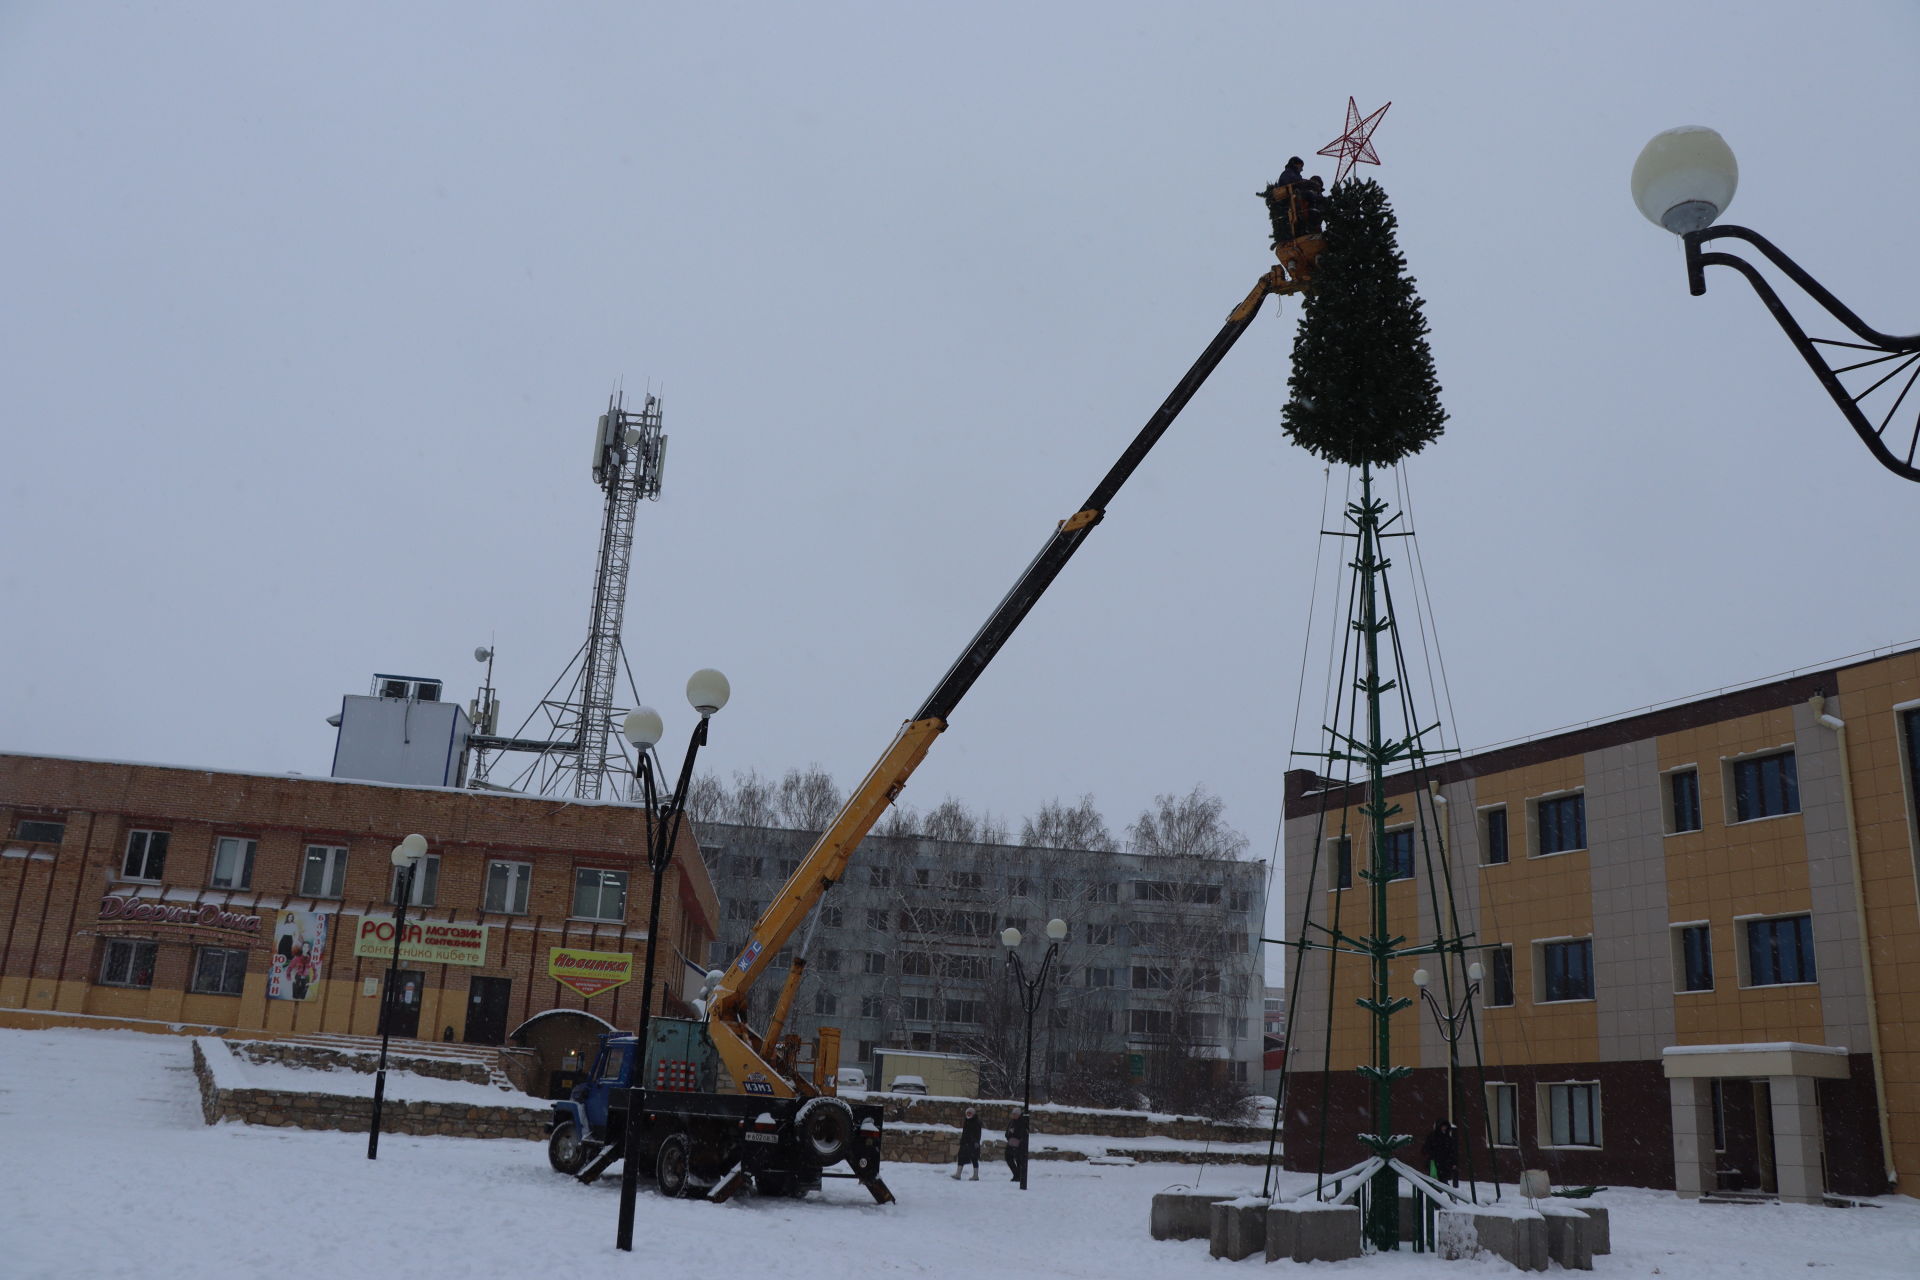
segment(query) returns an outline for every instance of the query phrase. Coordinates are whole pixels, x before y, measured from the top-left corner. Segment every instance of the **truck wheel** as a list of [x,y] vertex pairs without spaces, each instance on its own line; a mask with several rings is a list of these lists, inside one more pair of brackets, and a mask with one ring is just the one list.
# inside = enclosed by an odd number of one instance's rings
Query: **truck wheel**
[[691,1194],[691,1142],[685,1133],[676,1133],[664,1138],[657,1154],[655,1174],[657,1190],[663,1195],[674,1198],[682,1198]]
[[571,1176],[577,1174],[589,1161],[593,1153],[593,1146],[581,1140],[577,1126],[574,1121],[563,1121],[555,1127],[550,1136],[548,1151],[550,1165],[557,1172]]
[[806,1101],[796,1113],[794,1122],[804,1148],[810,1157],[821,1166],[829,1166],[843,1159],[851,1149],[855,1128],[854,1115],[848,1103],[836,1097],[820,1096]]

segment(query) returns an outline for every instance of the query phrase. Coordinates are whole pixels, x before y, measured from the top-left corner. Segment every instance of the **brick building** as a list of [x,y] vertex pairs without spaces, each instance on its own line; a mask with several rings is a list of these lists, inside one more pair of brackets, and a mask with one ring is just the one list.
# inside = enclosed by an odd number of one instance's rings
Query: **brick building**
[[[1469,1069],[1455,1094],[1477,1136],[1489,1116],[1500,1171],[1545,1167],[1559,1184],[1612,1183],[1675,1188],[1685,1195],[1745,1189],[1810,1202],[1825,1193],[1920,1192],[1920,649],[1906,650],[1491,750],[1389,780],[1388,840],[1416,824],[1443,838],[1434,876],[1412,858],[1388,887],[1391,934],[1433,939],[1437,912],[1456,913],[1487,971],[1473,1025],[1485,1052],[1485,1084]],[[1354,1068],[1370,1059],[1371,1017],[1358,1007],[1367,964],[1342,957],[1330,998],[1327,953],[1318,951],[1289,995],[1294,1023],[1286,1118],[1289,1166],[1314,1167],[1326,1101],[1330,1169],[1358,1160],[1368,1097]],[[1301,770],[1288,775],[1286,845],[1289,933],[1297,937],[1303,904],[1317,924],[1366,919],[1369,884],[1357,876],[1369,838],[1356,795]],[[1448,1051],[1435,1019],[1417,1002],[1391,1020],[1396,1062],[1413,1069],[1396,1102],[1395,1128],[1420,1136],[1446,1108]],[[1414,997],[1411,973],[1432,956],[1395,962],[1392,994]],[[1319,1070],[1331,1021],[1331,1072]]]
[[[389,852],[409,832],[425,835],[431,852],[416,874],[394,1033],[496,1044],[528,1016],[553,1008],[581,1008],[621,1026],[636,1020],[650,883],[644,855],[647,816],[635,806],[430,787],[0,753],[0,1020],[8,1009],[277,1032],[375,1033],[388,962],[379,935],[391,938],[396,875]],[[675,956],[705,959],[716,932],[718,905],[691,832],[684,827],[663,888],[660,1009],[689,995],[698,980]],[[633,981],[586,998],[547,975],[555,948],[633,955]]]

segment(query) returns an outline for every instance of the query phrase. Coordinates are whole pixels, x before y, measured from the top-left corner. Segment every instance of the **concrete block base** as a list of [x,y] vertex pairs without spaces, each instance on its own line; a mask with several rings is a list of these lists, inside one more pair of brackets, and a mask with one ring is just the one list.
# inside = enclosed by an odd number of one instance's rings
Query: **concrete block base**
[[1265,1257],[1270,1262],[1285,1258],[1298,1263],[1321,1261],[1340,1261],[1360,1256],[1362,1249],[1360,1213],[1357,1205],[1330,1205],[1308,1200],[1273,1206],[1267,1211]]
[[1217,1203],[1211,1207],[1210,1252],[1213,1257],[1237,1261],[1264,1250],[1268,1201],[1253,1197],[1243,1197]]
[[1257,1196],[1241,1196],[1234,1199],[1224,1199],[1212,1207],[1212,1229],[1208,1235],[1214,1257],[1222,1257],[1231,1263],[1238,1263],[1242,1257],[1251,1257],[1267,1247],[1267,1201]]
[[1151,1213],[1151,1235],[1155,1240],[1181,1240],[1207,1238],[1211,1231],[1211,1209],[1214,1204],[1237,1197],[1233,1195],[1192,1191],[1160,1192],[1153,1197]]
[[1549,1261],[1547,1223],[1540,1214],[1529,1211],[1505,1213],[1461,1209],[1439,1211],[1436,1224],[1436,1250],[1442,1259],[1464,1259],[1485,1252],[1497,1255],[1522,1271],[1546,1271]]
[[1546,1226],[1548,1257],[1563,1268],[1571,1270],[1592,1270],[1592,1248],[1593,1222],[1583,1211],[1569,1206],[1553,1204],[1542,1206],[1541,1211]]
[[1609,1209],[1581,1201],[1578,1206],[1587,1216],[1591,1224],[1590,1236],[1591,1242],[1591,1253],[1597,1256],[1611,1253]]

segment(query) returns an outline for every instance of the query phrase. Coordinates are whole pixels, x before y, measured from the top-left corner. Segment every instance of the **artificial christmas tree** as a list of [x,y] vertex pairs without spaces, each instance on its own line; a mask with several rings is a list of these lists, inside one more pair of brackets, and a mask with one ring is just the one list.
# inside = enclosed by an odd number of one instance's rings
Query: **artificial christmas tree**
[[1285,431],[1294,442],[1327,461],[1356,466],[1390,466],[1440,436],[1447,415],[1440,405],[1422,303],[1396,244],[1396,221],[1384,190],[1372,179],[1339,183],[1329,197],[1325,228],[1326,246],[1317,261],[1294,346],[1289,401],[1281,414]]

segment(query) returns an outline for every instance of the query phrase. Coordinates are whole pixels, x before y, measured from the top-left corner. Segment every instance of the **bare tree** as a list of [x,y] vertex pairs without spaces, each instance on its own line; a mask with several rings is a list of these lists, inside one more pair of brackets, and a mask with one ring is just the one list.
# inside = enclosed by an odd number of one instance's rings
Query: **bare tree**
[[1043,804],[1037,812],[1023,821],[1019,842],[1023,846],[1068,850],[1104,850],[1112,848],[1112,837],[1090,794],[1085,794],[1075,806],[1069,807],[1056,798]]
[[731,820],[733,798],[726,783],[713,775],[701,774],[692,779],[686,798],[686,812],[696,824],[708,822],[726,822]]
[[978,843],[980,836],[980,820],[962,801],[950,795],[926,814],[922,828],[923,834],[932,840],[959,843]]
[[1186,796],[1157,795],[1152,808],[1144,811],[1128,829],[1129,847],[1135,853],[1166,856],[1192,856],[1225,859],[1237,859],[1249,845],[1247,837],[1224,821],[1224,801],[1198,784]]
[[750,768],[746,773],[735,772],[733,776],[731,820],[741,825],[756,827],[777,827],[778,795],[776,786]]
[[824,831],[845,802],[830,774],[815,762],[804,769],[789,769],[780,782],[777,797],[777,811],[782,826],[807,831]]

